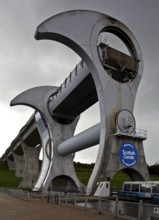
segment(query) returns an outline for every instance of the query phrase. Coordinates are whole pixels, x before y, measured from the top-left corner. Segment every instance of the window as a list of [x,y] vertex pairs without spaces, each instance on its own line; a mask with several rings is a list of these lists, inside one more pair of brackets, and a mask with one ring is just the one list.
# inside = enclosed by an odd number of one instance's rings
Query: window
[[150,193],[151,191],[151,185],[150,184],[146,184],[146,193]]
[[152,193],[159,193],[159,184],[157,184],[153,183],[152,188]]
[[142,183],[140,187],[140,192],[145,192],[146,190],[146,188],[145,183]]
[[100,186],[100,188],[104,185],[101,183]]
[[124,191],[129,191],[130,193],[130,189],[131,185],[129,184],[125,184],[124,187]]
[[132,184],[132,192],[139,192],[139,184]]

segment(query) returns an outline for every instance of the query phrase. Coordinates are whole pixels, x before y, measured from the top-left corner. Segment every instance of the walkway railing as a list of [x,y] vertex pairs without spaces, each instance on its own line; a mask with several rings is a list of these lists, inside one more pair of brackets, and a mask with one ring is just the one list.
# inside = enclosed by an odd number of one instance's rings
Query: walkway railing
[[141,200],[138,202],[131,202],[119,200],[118,197],[115,197],[110,199],[106,198],[94,197],[81,196],[76,194],[77,193],[68,194],[52,192],[44,191],[46,192],[31,192],[22,190],[5,188],[0,188],[0,192],[6,193],[18,198],[23,199],[31,200],[36,198],[40,200],[41,202],[45,202],[70,206],[81,208],[85,211],[93,211],[98,213],[99,214],[109,214],[114,216],[118,219],[125,218],[125,219],[138,220],[158,220],[159,218],[159,204],[151,204],[145,203]]
[[135,131],[129,134],[130,133],[124,133],[119,130],[116,131],[114,135],[116,136],[120,136],[118,137],[122,136],[126,136],[138,139],[145,140],[147,139],[147,130],[141,129],[136,129]]
[[43,192],[43,200],[51,203],[77,207],[79,208],[83,208],[85,210],[94,211],[100,214],[109,214],[115,216],[116,218],[120,218],[140,220],[159,220],[159,204],[149,204],[145,203],[141,200],[138,202],[131,202],[119,200],[118,197],[115,197],[110,199],[106,198],[94,197],[80,196],[76,194],[68,194],[64,195],[64,193]]

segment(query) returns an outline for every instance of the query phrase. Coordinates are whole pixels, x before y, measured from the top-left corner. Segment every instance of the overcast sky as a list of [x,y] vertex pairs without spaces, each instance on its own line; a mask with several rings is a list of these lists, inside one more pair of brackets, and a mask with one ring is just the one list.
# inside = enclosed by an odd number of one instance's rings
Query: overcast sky
[[[0,113],[0,136],[1,140],[0,149],[0,155],[2,155],[18,133],[20,129],[26,122],[34,111],[28,107],[20,106],[10,107],[10,101],[17,95],[25,90],[36,86],[45,85],[52,85],[59,86],[64,80],[80,59],[75,53],[65,46],[56,42],[50,41],[35,41],[34,34],[37,26],[46,19],[61,12],[76,9],[84,9],[93,10],[107,14],[121,21],[128,26],[135,36],[141,48],[144,60],[144,72],[137,95],[134,113],[137,123],[137,127],[148,130],[148,138],[144,143],[146,158],[148,164],[153,164],[159,161],[159,96],[159,37],[159,0],[65,0],[0,0]],[[83,115],[76,132],[88,127],[95,123],[99,122],[98,104]],[[82,162],[90,163],[95,161],[97,153],[97,147],[76,154],[76,160]]]

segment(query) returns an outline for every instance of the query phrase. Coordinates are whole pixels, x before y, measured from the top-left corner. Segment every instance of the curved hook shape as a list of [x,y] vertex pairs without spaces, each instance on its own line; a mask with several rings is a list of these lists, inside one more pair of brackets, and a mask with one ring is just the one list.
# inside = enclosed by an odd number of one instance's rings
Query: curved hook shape
[[[51,95],[57,92],[58,87],[50,86],[38,86],[40,87],[35,87],[27,90],[23,92],[17,96],[12,100],[10,104],[11,106],[20,105],[25,105],[33,108],[40,112],[44,115],[45,111],[45,106],[47,105],[44,105],[45,98],[48,93]],[[48,100],[48,96],[46,101],[47,102]]]
[[141,78],[143,73],[142,68],[143,70],[143,63],[141,51],[137,41],[132,33],[123,23],[112,17],[95,11],[83,10],[73,10],[71,11],[63,12],[51,17],[42,23],[38,26],[35,33],[35,37],[37,40],[46,39],[54,40],[62,43],[69,47],[77,53],[84,61],[87,64],[93,75],[95,70],[102,70],[97,49],[97,45],[98,37],[101,32],[108,27],[112,27],[112,31],[110,28],[108,32],[118,31],[119,38],[123,39],[129,48],[131,47],[132,52],[137,60],[140,60],[138,71],[137,79],[135,84],[139,84],[139,78]]
[[[11,106],[20,105],[25,105],[33,108],[39,111],[35,114],[35,118],[40,137],[44,154],[43,155],[43,159],[42,168],[38,179],[33,190],[35,191],[40,190],[47,174],[47,172],[50,166],[51,162],[47,157],[45,152],[46,142],[50,139],[51,133],[50,126],[46,127],[40,115],[40,113],[42,114],[46,121],[47,125],[49,124],[49,121],[51,117],[47,107],[47,104],[50,96],[57,92],[58,87],[48,86],[40,86],[25,91],[20,94],[12,100],[10,104]],[[53,145],[52,148],[51,157],[53,157]]]
[[[30,89],[20,94],[16,98],[11,101],[11,106],[18,105],[26,105],[34,108],[38,111],[35,115],[35,119],[37,124],[37,128],[39,132],[43,148],[44,154],[43,162],[41,171],[38,179],[33,189],[34,191],[46,189],[49,185],[51,180],[56,177],[57,173],[56,170],[59,169],[59,160],[61,164],[60,169],[62,174],[66,175],[66,174],[70,175],[76,184],[79,189],[84,187],[80,182],[77,177],[75,173],[73,165],[72,154],[67,156],[62,162],[58,154],[56,157],[56,146],[58,142],[65,138],[72,136],[74,132],[77,123],[80,117],[78,117],[70,124],[65,126],[64,130],[61,124],[54,121],[51,116],[48,109],[48,103],[49,99],[52,95],[56,94],[58,88],[49,86],[41,86],[43,87],[38,87]],[[39,119],[39,111],[43,116],[47,125],[47,129],[44,123]],[[48,156],[48,151],[47,147],[50,141],[50,159]]]
[[41,139],[41,143],[43,151],[43,157],[42,166],[39,177],[33,189],[33,191],[38,191],[42,189],[42,185],[45,179],[50,165],[50,161],[46,154],[46,149],[47,151],[46,146],[48,141],[50,137],[49,136],[49,132],[44,123],[43,119],[42,119],[40,114],[38,111],[35,115],[36,125],[37,123],[37,129],[39,130],[39,134]]

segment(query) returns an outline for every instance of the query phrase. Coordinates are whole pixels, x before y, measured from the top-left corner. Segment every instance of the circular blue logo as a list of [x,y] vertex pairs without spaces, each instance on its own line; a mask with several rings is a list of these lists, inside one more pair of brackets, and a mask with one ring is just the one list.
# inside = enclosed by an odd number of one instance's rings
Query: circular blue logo
[[119,155],[120,153],[120,159],[123,165],[127,167],[132,167],[137,163],[138,157],[138,153],[136,147],[131,143],[123,143],[120,148]]

